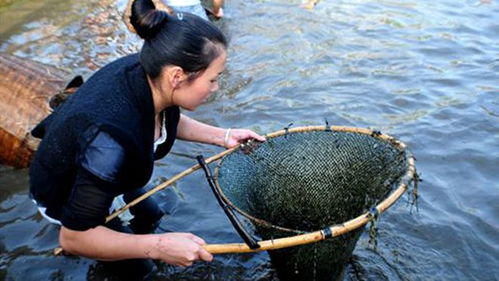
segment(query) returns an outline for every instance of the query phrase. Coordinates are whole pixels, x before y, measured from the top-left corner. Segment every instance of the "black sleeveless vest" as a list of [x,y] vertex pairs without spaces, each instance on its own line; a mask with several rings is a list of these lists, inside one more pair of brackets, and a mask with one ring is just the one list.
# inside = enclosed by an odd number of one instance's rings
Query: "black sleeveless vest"
[[115,182],[111,183],[124,191],[144,186],[149,180],[152,173],[154,160],[164,157],[170,150],[174,142],[180,115],[179,107],[170,107],[164,111],[167,127],[167,140],[157,148],[156,154],[153,150],[154,136],[154,109],[152,95],[145,73],[138,59],[138,55],[134,54],[114,61],[97,72],[86,82],[63,104],[31,131],[34,137],[43,138],[30,166],[30,191],[35,200],[46,206],[56,204],[59,208],[69,197],[79,164],[79,160],[88,145],[100,131],[106,132],[124,148],[125,158]]

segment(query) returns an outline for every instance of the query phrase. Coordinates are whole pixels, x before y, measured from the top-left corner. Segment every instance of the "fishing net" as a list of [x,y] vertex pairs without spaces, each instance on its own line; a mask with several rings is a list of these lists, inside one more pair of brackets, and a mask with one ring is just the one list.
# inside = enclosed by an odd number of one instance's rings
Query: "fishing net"
[[[226,203],[251,222],[256,235],[266,240],[293,236],[341,224],[366,212],[383,200],[404,179],[408,169],[409,153],[395,140],[375,132],[370,134],[363,132],[330,130],[327,126],[325,130],[299,130],[268,138],[266,142],[261,143],[253,142],[243,146],[224,157],[217,168],[215,179],[216,186]],[[281,280],[335,280],[342,272],[345,263],[349,258],[362,231],[361,227],[343,235],[312,244],[268,251]]]

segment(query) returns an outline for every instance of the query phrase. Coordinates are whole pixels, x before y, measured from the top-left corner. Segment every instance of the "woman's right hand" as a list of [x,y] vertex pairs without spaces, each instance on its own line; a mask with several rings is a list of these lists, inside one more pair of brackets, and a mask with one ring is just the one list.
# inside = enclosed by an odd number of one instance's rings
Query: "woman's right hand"
[[207,243],[202,239],[190,233],[166,233],[164,234],[152,234],[151,237],[154,240],[149,249],[147,249],[147,254],[150,258],[160,260],[169,264],[179,266],[191,266],[195,260],[212,261],[213,256],[201,246]]

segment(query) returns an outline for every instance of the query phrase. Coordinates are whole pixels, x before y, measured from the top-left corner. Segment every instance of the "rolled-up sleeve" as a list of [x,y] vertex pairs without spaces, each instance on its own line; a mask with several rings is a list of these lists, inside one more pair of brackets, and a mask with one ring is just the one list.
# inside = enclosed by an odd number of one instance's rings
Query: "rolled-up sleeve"
[[61,218],[62,225],[70,229],[78,231],[84,231],[99,225],[103,225],[111,207],[113,199],[120,194],[119,189],[114,183],[117,175],[119,172],[124,160],[124,152],[121,146],[106,133],[100,132],[81,154],[79,166],[71,192],[67,202],[64,206]]

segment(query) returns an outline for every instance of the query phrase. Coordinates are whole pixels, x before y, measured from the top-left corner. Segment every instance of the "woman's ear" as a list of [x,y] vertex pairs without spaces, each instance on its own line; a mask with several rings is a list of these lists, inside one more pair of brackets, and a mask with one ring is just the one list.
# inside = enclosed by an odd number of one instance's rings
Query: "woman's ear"
[[177,89],[182,82],[186,79],[185,76],[186,76],[182,68],[177,66],[173,66],[168,70],[169,74],[170,83],[171,83],[173,89]]

